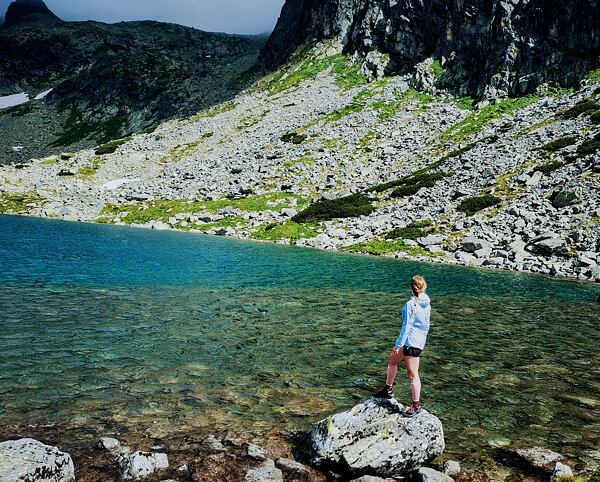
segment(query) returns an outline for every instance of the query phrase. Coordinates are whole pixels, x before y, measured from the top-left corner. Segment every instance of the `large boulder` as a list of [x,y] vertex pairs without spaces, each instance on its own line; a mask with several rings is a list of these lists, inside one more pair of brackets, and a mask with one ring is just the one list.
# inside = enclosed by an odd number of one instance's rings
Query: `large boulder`
[[395,400],[369,399],[347,411],[336,414],[316,424],[311,433],[312,464],[347,473],[354,476],[371,475],[390,477],[405,475],[432,460],[443,452],[445,446],[442,425],[439,419],[425,410],[415,418],[406,418],[401,415],[405,407]]
[[56,447],[46,445],[36,440],[26,438],[24,439],[0,443],[0,481],[56,482],[70,482],[75,480],[73,462],[69,454],[62,452]]

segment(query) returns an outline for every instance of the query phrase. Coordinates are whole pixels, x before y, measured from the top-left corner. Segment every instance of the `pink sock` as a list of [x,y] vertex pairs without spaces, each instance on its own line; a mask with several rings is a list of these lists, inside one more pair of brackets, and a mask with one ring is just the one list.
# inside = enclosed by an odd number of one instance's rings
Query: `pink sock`
[[411,381],[411,385],[412,399],[413,402],[420,402],[421,382],[419,377],[417,377]]
[[394,383],[395,378],[397,374],[397,365],[388,364],[387,374],[387,378],[386,383],[388,386],[392,386]]

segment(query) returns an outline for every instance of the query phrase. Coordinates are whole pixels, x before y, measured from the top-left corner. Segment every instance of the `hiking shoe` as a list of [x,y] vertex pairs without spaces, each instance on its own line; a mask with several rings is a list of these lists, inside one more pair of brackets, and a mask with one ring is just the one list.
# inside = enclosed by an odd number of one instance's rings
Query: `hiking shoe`
[[374,394],[373,395],[374,398],[385,399],[389,400],[394,398],[392,387],[387,385],[383,385],[385,386],[379,391]]
[[413,402],[403,413],[402,415],[407,418],[412,418],[422,411],[422,407],[420,403],[418,402]]

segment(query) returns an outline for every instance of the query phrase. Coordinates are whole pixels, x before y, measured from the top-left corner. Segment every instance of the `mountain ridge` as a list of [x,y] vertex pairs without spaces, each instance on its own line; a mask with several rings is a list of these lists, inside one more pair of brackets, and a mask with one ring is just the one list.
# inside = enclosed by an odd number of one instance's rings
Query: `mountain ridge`
[[[400,0],[287,0],[272,36],[262,49],[258,62],[267,69],[274,69],[286,62],[298,47],[336,38],[347,52],[357,52],[364,59],[375,51],[390,57],[384,68],[390,71],[412,70],[427,59],[436,60],[441,67],[436,83],[479,98],[493,98],[529,94],[544,82],[556,82],[564,86],[576,85],[587,70],[600,65],[600,4],[595,0],[541,1],[466,0],[458,2],[450,0],[426,0],[419,2]],[[366,61],[365,68],[372,67]]]

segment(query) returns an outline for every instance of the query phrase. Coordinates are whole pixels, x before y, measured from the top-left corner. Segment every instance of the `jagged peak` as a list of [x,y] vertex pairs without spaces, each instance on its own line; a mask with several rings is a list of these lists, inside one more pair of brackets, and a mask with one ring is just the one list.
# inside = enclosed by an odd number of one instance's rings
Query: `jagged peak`
[[59,22],[61,21],[47,6],[43,0],[15,0],[10,4],[4,17],[4,28],[9,28],[17,25],[30,24],[43,24]]

